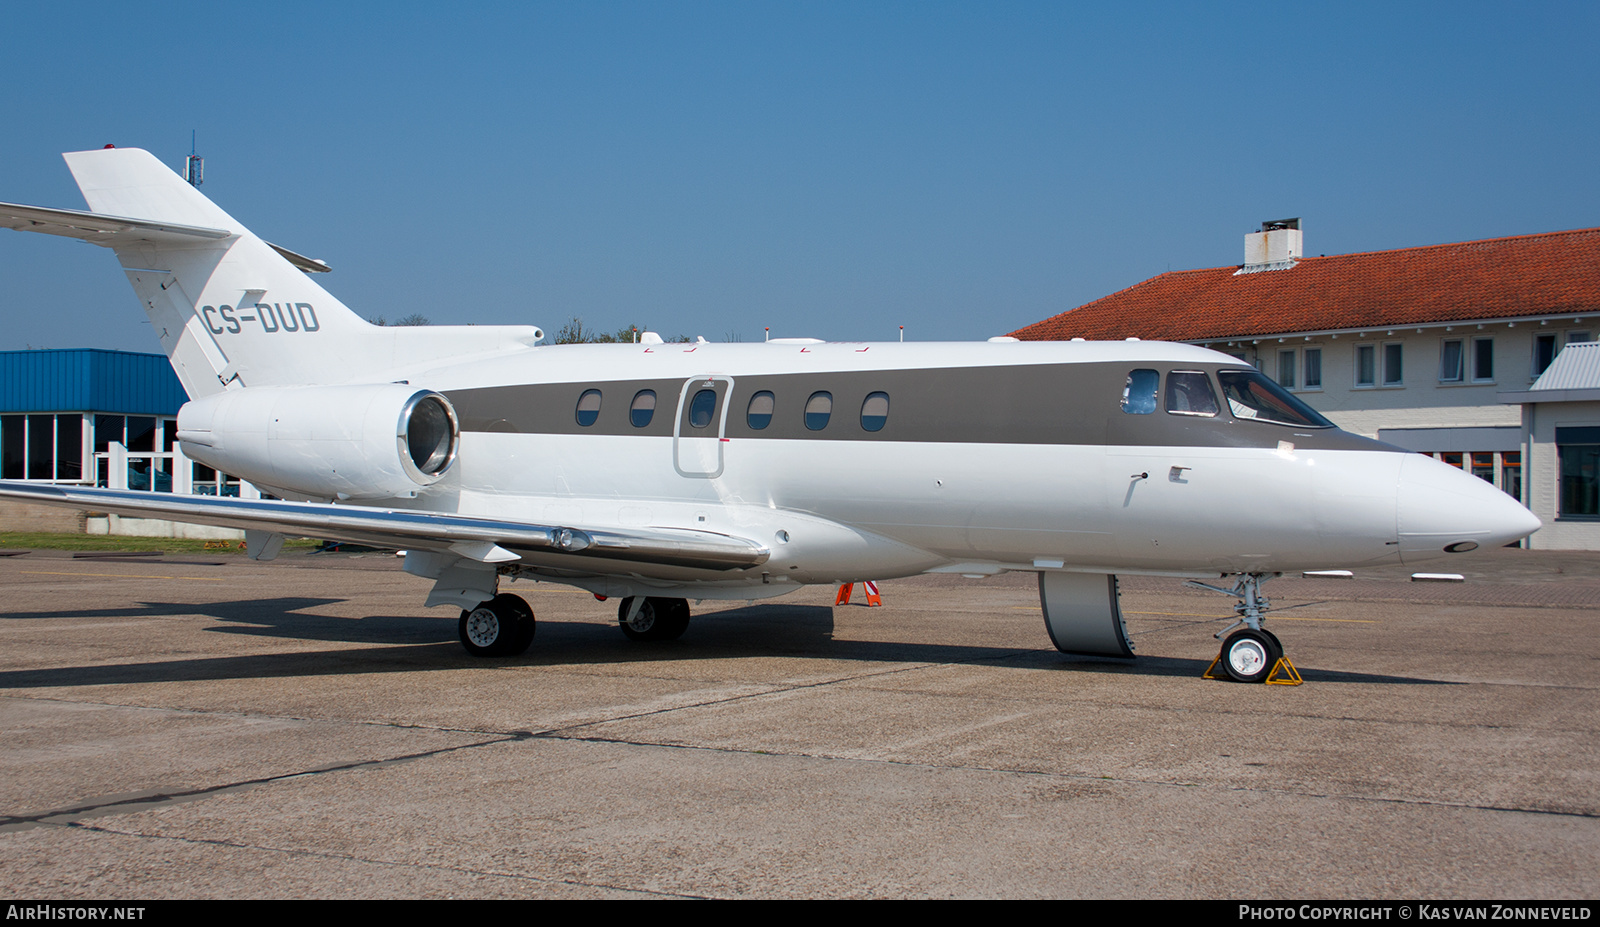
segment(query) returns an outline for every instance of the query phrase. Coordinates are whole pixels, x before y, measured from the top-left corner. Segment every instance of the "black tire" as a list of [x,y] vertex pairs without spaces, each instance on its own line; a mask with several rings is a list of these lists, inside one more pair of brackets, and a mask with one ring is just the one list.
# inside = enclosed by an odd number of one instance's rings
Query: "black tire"
[[650,597],[645,599],[633,621],[629,623],[628,616],[635,597],[626,597],[620,601],[618,611],[619,627],[630,640],[641,641],[660,641],[676,639],[684,633],[689,623],[690,612],[687,600]]
[[536,633],[536,620],[532,609],[524,599],[514,594],[504,593],[498,595],[492,601],[498,611],[515,615],[515,631],[502,655],[515,656],[524,653],[530,647]]
[[1228,637],[1223,645],[1220,657],[1223,666],[1229,677],[1239,682],[1258,683],[1265,681],[1282,655],[1282,649],[1275,636],[1269,632],[1252,630],[1247,628],[1238,631]]
[[659,627],[657,640],[676,640],[687,630],[691,615],[690,608],[686,600],[680,599],[659,599],[655,600],[661,607],[662,615],[658,622]]
[[525,652],[534,637],[536,625],[532,610],[521,597],[510,594],[501,594],[472,608],[463,611],[458,626],[461,642],[469,654],[478,657],[513,656]]

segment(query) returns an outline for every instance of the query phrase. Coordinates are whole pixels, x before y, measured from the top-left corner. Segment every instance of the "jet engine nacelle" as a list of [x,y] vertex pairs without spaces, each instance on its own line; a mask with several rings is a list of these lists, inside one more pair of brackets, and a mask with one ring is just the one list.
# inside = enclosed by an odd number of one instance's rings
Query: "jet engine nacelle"
[[320,498],[367,500],[415,496],[418,491],[438,481],[454,462],[459,444],[459,422],[448,400],[438,393],[402,384],[237,389],[186,403],[179,412],[177,436],[184,454],[191,459],[259,485]]

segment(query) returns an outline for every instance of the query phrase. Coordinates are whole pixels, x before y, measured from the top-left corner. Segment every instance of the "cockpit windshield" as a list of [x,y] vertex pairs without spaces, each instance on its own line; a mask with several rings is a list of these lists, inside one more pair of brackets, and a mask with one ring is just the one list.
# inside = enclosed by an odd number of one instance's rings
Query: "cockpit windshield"
[[1256,370],[1222,370],[1216,374],[1231,411],[1236,419],[1268,422],[1300,427],[1323,428],[1334,427],[1333,423]]

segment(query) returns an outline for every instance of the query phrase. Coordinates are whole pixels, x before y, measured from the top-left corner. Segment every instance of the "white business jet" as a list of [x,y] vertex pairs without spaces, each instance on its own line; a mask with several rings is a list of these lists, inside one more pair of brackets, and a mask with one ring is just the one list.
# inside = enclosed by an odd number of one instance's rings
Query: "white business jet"
[[1486,482],[1423,456],[1344,432],[1238,359],[1193,346],[1148,342],[843,344],[791,338],[758,344],[668,344],[649,334],[639,344],[545,345],[534,326],[375,327],[362,320],[310,278],[328,266],[259,239],[145,150],[111,148],[65,154],[90,211],[0,204],[0,226],[86,240],[113,249],[190,397],[178,416],[178,439],[186,457],[247,480],[277,499],[249,500],[3,482],[0,497],[245,529],[251,557],[271,560],[289,534],[407,550],[405,570],[435,581],[425,605],[460,608],[460,639],[472,655],[521,654],[533,639],[535,619],[524,599],[498,590],[503,576],[555,581],[620,599],[620,630],[634,640],[676,639],[689,624],[688,598],[755,600],[802,587],[943,572],[979,577],[1010,571],[1037,572],[1047,633],[1063,653],[1134,656],[1119,606],[1118,573],[1209,579],[1241,601],[1222,648],[1223,668],[1241,682],[1266,679],[1283,648],[1263,624],[1262,580],[1285,571],[1419,562],[1509,544],[1540,527],[1528,509]]

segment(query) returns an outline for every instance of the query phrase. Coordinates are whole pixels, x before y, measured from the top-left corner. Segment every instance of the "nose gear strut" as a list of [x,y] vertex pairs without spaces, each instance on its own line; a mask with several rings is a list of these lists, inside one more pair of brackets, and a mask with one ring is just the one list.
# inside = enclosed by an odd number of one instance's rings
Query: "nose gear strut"
[[1185,585],[1231,596],[1239,600],[1234,609],[1238,620],[1213,635],[1223,642],[1221,651],[1204,674],[1206,678],[1215,678],[1211,672],[1220,662],[1229,678],[1242,682],[1298,685],[1302,680],[1292,663],[1283,653],[1282,644],[1274,634],[1263,627],[1264,616],[1271,608],[1270,600],[1261,594],[1260,587],[1262,583],[1277,577],[1282,573],[1240,573],[1231,587],[1216,586],[1194,580],[1186,581]]

